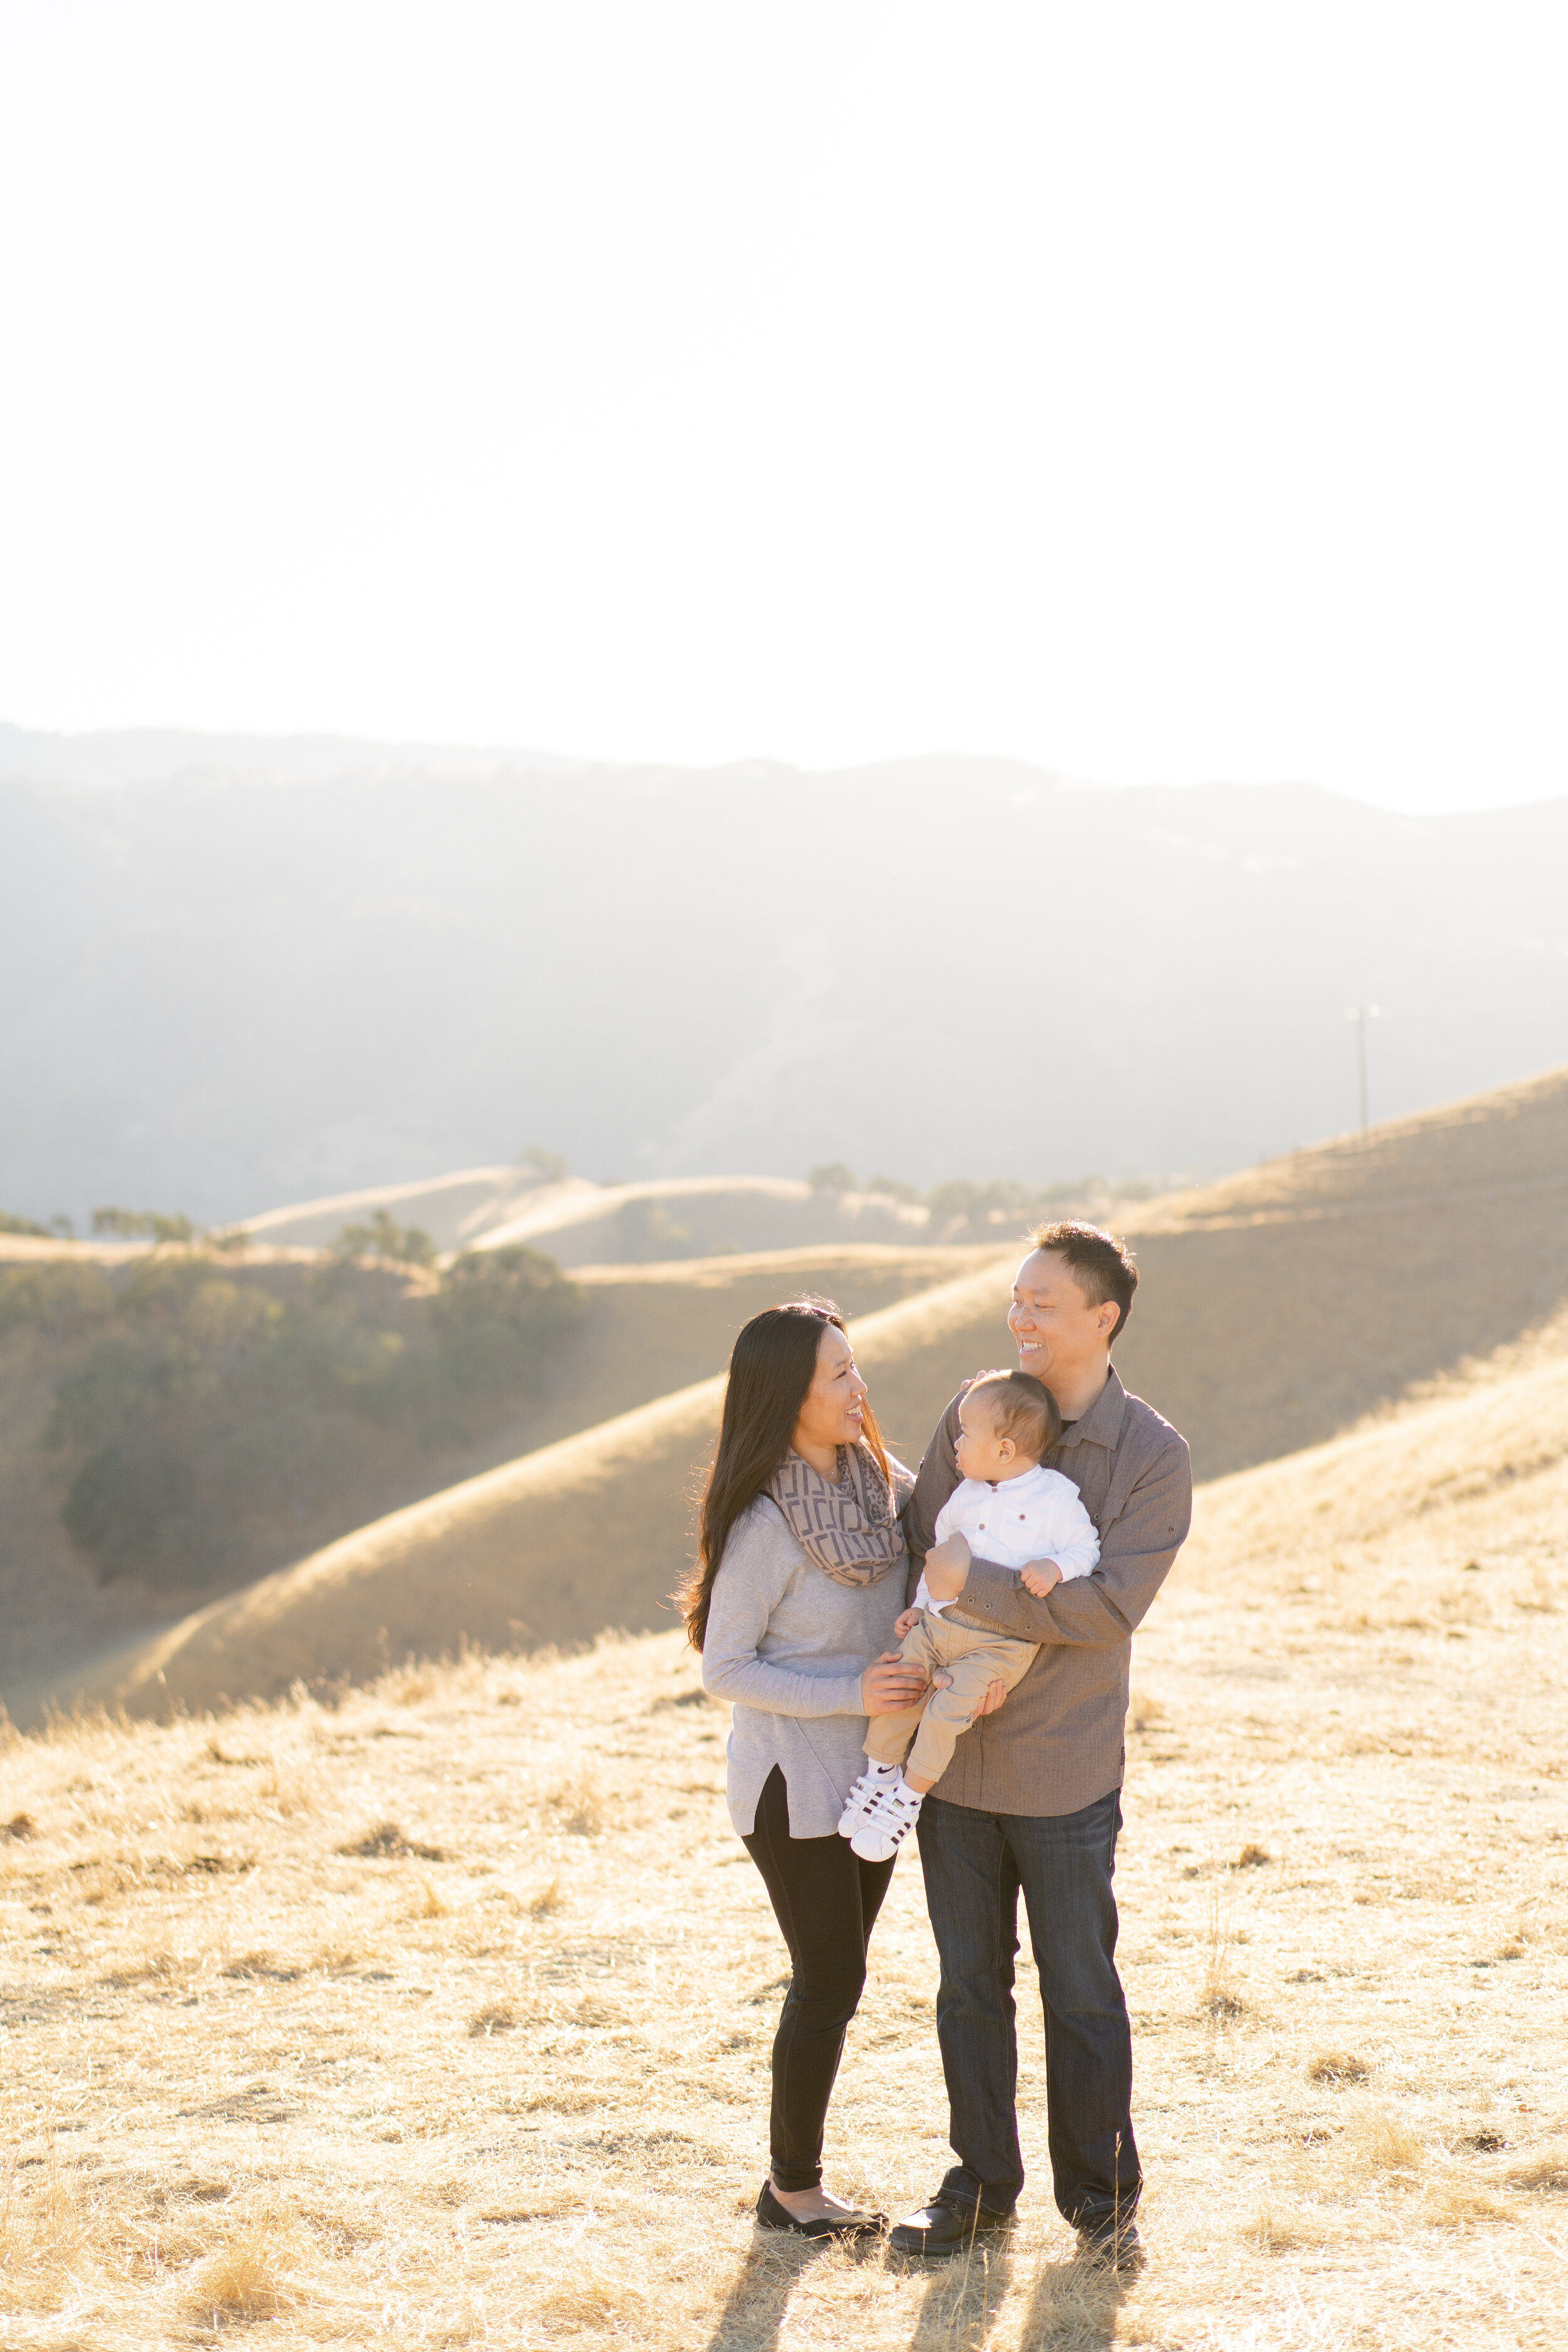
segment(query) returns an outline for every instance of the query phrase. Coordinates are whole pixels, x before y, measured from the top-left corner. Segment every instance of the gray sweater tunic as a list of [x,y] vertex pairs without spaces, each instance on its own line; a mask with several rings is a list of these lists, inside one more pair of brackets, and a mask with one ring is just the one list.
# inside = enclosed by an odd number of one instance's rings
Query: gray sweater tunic
[[882,1652],[899,1647],[891,1628],[905,1605],[906,1572],[900,1562],[869,1585],[844,1585],[811,1563],[776,1506],[764,1495],[754,1501],[731,1529],[713,1586],[702,1659],[702,1685],[711,1696],[732,1703],[732,1726],[728,1747],[728,1803],[737,1833],[752,1832],[760,1793],[775,1764],[786,1781],[790,1833],[795,1839],[834,1835],[849,1787],[865,1768],[860,1675]]

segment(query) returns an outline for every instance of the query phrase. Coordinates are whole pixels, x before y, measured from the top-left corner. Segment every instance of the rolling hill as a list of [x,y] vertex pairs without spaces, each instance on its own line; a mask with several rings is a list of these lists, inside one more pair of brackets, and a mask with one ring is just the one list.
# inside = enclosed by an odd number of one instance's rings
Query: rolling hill
[[[1138,1245],[1145,1281],[1120,1359],[1125,1379],[1192,1436],[1198,1475],[1211,1477],[1306,1447],[1436,1381],[1466,1378],[1468,1365],[1548,1323],[1568,1297],[1568,1245],[1561,1213],[1568,1192],[1568,1070],[1382,1129],[1367,1148],[1331,1147],[1152,1208]],[[132,1711],[283,1691],[298,1678],[364,1678],[393,1659],[474,1641],[491,1645],[574,1641],[608,1625],[654,1626],[689,1550],[692,1486],[716,1431],[723,1379],[717,1374],[602,1422],[374,1523],[287,1570],[194,1615],[87,1686]],[[1004,1318],[1012,1253],[857,1320],[855,1345],[889,1440],[912,1461],[958,1377],[1006,1356]],[[690,1269],[619,1270],[617,1299],[683,1297]]]
[[804,1180],[746,1176],[666,1179],[608,1187],[572,1175],[542,1181],[525,1165],[462,1171],[427,1182],[374,1187],[278,1208],[243,1221],[243,1230],[263,1244],[319,1247],[331,1242],[344,1224],[381,1210],[428,1234],[442,1252],[528,1244],[569,1267],[609,1263],[660,1261],[847,1243],[924,1243],[931,1218],[925,1207],[882,1195],[815,1188]]
[[[991,1250],[854,1244],[641,1266],[578,1267],[583,1310],[553,1352],[544,1390],[486,1427],[483,1438],[428,1450],[385,1444],[356,1467],[347,1463],[315,1495],[303,1540],[295,1504],[280,1494],[271,1522],[272,1566],[279,1567],[375,1517],[690,1383],[724,1361],[740,1323],[778,1297],[804,1290],[830,1291],[852,1314],[868,1314],[994,1259]],[[44,1442],[59,1380],[80,1370],[86,1341],[40,1328],[0,1330],[0,1695],[14,1710],[26,1704],[24,1693],[96,1651],[125,1645],[194,1605],[130,1577],[100,1588],[70,1542],[58,1516],[71,1465]],[[313,1269],[296,1252],[274,1246],[217,1269],[225,1280],[273,1294]],[[52,1259],[121,1264],[142,1254],[128,1244],[72,1244],[3,1236],[0,1255],[21,1267]]]

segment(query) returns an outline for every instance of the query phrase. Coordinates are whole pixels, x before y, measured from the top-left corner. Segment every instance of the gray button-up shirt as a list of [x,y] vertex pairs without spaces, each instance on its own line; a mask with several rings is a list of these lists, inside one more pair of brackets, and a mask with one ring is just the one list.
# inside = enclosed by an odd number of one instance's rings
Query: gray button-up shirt
[[[952,1764],[931,1793],[943,1801],[993,1812],[1047,1817],[1077,1811],[1117,1788],[1122,1780],[1131,1634],[1150,1607],[1190,1527],[1192,1487],[1187,1444],[1147,1403],[1127,1392],[1113,1370],[1102,1391],[1044,1460],[1075,1484],[1100,1538],[1100,1562],[1089,1577],[1061,1583],[1041,1601],[1025,1591],[1016,1571],[974,1557],[963,1594],[948,1612],[954,1620],[1041,1644],[1037,1659],[1000,1708],[960,1737]],[[910,1596],[942,1505],[961,1481],[955,1460],[962,1390],[948,1406],[926,1451],[903,1522],[910,1554]]]

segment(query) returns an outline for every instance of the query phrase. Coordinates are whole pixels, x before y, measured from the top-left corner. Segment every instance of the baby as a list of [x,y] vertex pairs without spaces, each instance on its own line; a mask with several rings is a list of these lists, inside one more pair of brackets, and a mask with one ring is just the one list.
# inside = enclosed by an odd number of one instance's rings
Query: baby
[[[955,1453],[963,1479],[936,1520],[937,1546],[928,1556],[912,1606],[898,1620],[902,1658],[927,1675],[944,1669],[951,1686],[928,1689],[917,1706],[870,1720],[866,1746],[869,1769],[851,1790],[837,1828],[858,1855],[873,1862],[890,1858],[918,1818],[923,1797],[946,1769],[957,1743],[994,1680],[1015,1687],[1036,1656],[1039,1644],[953,1622],[944,1613],[960,1592],[959,1571],[973,1554],[1019,1570],[1027,1591],[1042,1599],[1061,1580],[1089,1575],[1099,1560],[1099,1538],[1072,1481],[1042,1465],[1042,1456],[1058,1441],[1063,1424],[1055,1399],[1038,1379],[1016,1371],[991,1371],[972,1381],[960,1405],[961,1437]],[[960,1538],[953,1559],[940,1557],[950,1537]]]

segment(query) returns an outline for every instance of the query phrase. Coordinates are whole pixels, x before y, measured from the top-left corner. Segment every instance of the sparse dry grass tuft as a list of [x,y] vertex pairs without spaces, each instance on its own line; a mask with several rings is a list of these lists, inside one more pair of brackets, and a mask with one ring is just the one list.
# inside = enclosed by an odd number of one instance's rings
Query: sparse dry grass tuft
[[182,2301],[190,2316],[216,2329],[230,2322],[252,2322],[275,2318],[289,2302],[286,2275],[294,2249],[290,2234],[276,2222],[261,2219],[249,2224],[197,2267]]
[[340,1845],[335,1851],[345,1857],[365,1860],[391,1860],[417,1859],[431,1862],[442,1862],[449,1858],[443,1849],[407,1837],[396,1822],[384,1820],[368,1830],[359,1839]]
[[593,1837],[600,1833],[604,1822],[604,1796],[597,1776],[589,1770],[578,1774],[552,1791],[546,1801],[550,1809],[560,1817],[568,1832],[577,1836]]
[[1264,2254],[1278,2256],[1322,2242],[1324,2232],[1322,2217],[1300,2205],[1284,2203],[1274,2198],[1266,2200],[1242,2232],[1244,2241]]
[[1325,2051],[1312,2058],[1306,2070],[1310,2080],[1318,2084],[1344,2084],[1359,2083],[1367,2079],[1373,2070],[1365,2060],[1352,2053]]
[[1241,2017],[1249,2006],[1236,1974],[1232,1951],[1234,1926],[1228,1893],[1216,1879],[1209,1886],[1205,1966],[1198,1997],[1200,2011],[1216,2021],[1230,2021]]
[[1427,2220],[1438,2228],[1462,2230],[1479,2222],[1513,2221],[1516,2209],[1493,2192],[1488,2186],[1460,2173],[1449,2171],[1429,2183],[1426,2192],[1425,2208]]
[[468,2032],[470,2038],[487,2037],[496,2032],[508,2031],[519,2022],[517,2011],[511,2003],[491,2003],[476,2013],[468,2021]]
[[1355,2117],[1352,2126],[1352,2144],[1363,2163],[1369,2171],[1414,2179],[1426,2166],[1428,2152],[1421,2137],[1407,2119],[1384,2108],[1370,2108]]
[[1568,2194],[1568,2141],[1540,2153],[1528,2161],[1512,2165],[1506,2175],[1509,2185],[1525,2190]]

